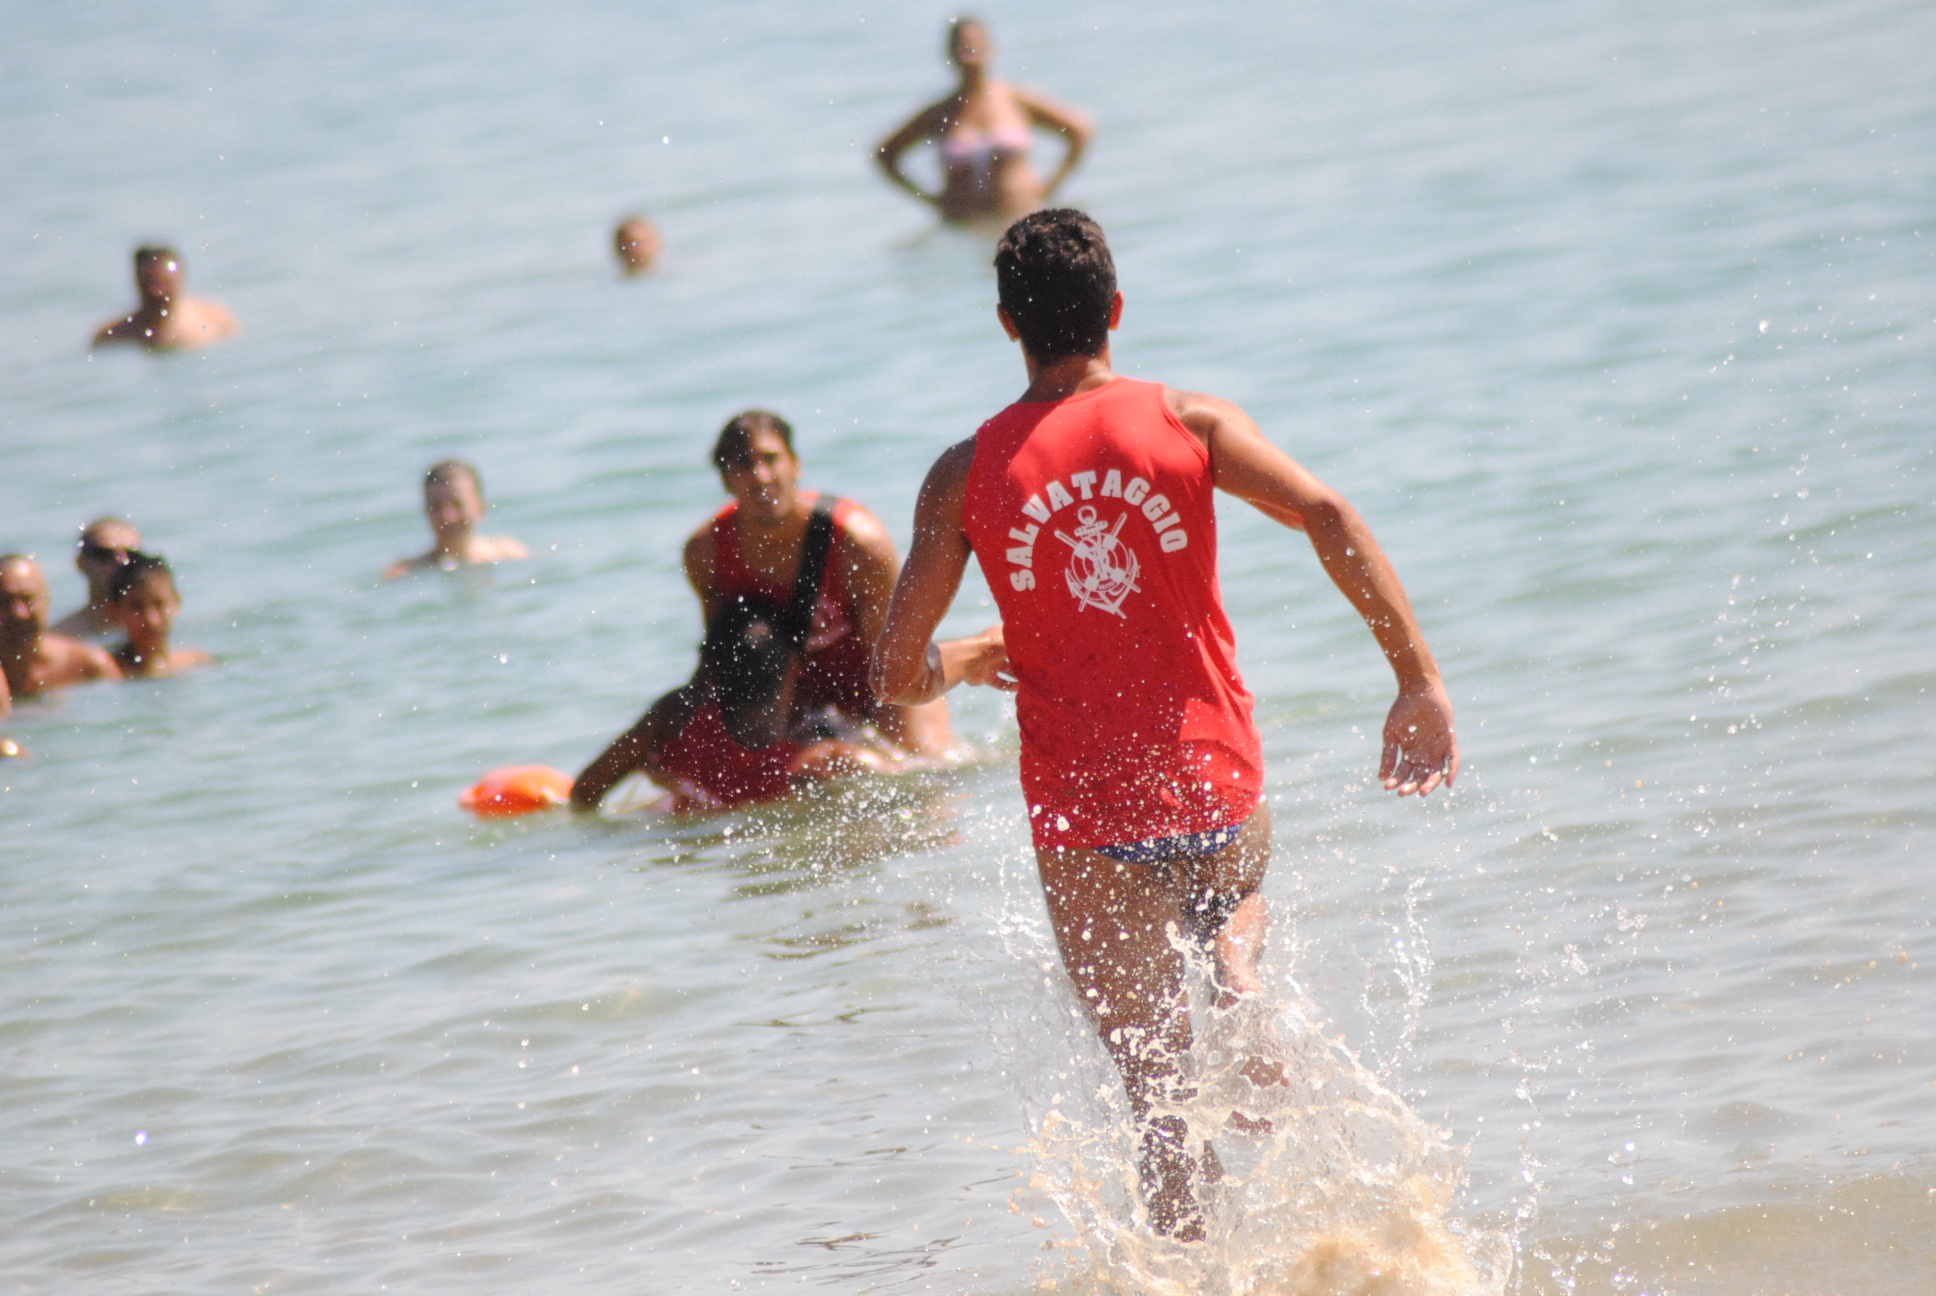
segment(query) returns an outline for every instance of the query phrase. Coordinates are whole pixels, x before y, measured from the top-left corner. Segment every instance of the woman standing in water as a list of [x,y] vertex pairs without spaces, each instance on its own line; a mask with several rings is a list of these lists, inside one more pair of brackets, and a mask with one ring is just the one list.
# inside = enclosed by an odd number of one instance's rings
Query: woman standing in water
[[[1093,132],[1088,119],[1080,114],[992,76],[992,42],[986,24],[966,15],[952,22],[947,52],[960,77],[955,93],[921,110],[879,146],[876,157],[883,170],[898,185],[936,208],[950,222],[1007,221],[1043,206],[1077,165]],[[940,193],[929,193],[899,168],[906,151],[927,140],[937,141],[944,177]],[[1060,165],[1045,185],[1027,162],[1034,127],[1060,133],[1068,143]]]

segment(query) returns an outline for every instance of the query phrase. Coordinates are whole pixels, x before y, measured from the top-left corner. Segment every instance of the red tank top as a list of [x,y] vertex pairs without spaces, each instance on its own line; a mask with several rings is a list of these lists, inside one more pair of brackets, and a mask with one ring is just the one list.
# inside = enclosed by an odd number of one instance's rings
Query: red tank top
[[761,750],[747,749],[726,730],[718,704],[708,701],[695,712],[680,733],[654,753],[654,763],[663,772],[681,777],[726,807],[779,798],[790,790],[790,764],[801,749],[797,743],[783,740]]
[[1020,687],[1021,774],[1037,847],[1092,847],[1211,830],[1241,821],[1256,809],[1263,787],[1261,741],[1235,661],[1234,637],[1220,598],[1212,470],[1207,449],[1169,412],[1162,385],[1121,378],[1061,402],[1014,404],[980,427],[966,491],[963,526],[1002,614],[1009,658]]
[[[830,706],[862,720],[871,716],[875,703],[868,681],[871,647],[861,632],[861,618],[845,582],[845,527],[858,505],[844,498],[834,507],[834,534],[796,688],[794,705],[802,712]],[[742,595],[766,599],[782,607],[791,608],[793,587],[767,578],[747,565],[740,547],[735,501],[727,504],[713,519],[715,589],[727,599]],[[819,498],[816,492],[805,495],[810,502]]]

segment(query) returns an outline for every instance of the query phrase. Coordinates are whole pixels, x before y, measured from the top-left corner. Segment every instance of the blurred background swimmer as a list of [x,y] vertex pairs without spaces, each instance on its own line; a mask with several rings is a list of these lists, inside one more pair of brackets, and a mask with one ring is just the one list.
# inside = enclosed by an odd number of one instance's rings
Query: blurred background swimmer
[[641,215],[633,215],[621,220],[614,232],[614,251],[626,276],[641,275],[653,269],[663,245],[659,233],[650,221]]
[[[28,753],[18,743],[0,734],[0,759],[12,757],[25,757]],[[4,672],[0,672],[0,719],[11,713],[11,695]]]
[[[936,208],[945,220],[961,223],[1010,220],[1044,205],[1076,167],[1094,131],[1087,116],[992,76],[993,44],[986,23],[965,15],[952,22],[947,41],[948,57],[958,72],[959,84],[951,95],[924,108],[891,134],[877,149],[877,162],[894,183]],[[901,169],[900,160],[908,150],[928,140],[936,141],[944,179],[940,192],[930,193]],[[1036,127],[1062,135],[1067,143],[1060,165],[1045,184],[1029,165],[1028,154]]]
[[789,423],[773,412],[749,409],[728,421],[716,440],[711,460],[732,500],[688,539],[683,563],[708,625],[735,598],[762,600],[808,622],[797,628],[802,662],[795,717],[828,706],[857,723],[873,725],[884,737],[914,755],[942,758],[955,746],[946,703],[941,700],[912,708],[881,703],[867,684],[871,648],[881,631],[900,565],[893,542],[882,522],[858,503],[799,489],[801,469]]
[[109,610],[112,582],[121,568],[140,547],[142,538],[137,528],[121,517],[105,516],[88,523],[80,534],[74,564],[88,585],[88,602],[51,626],[55,633],[81,638],[106,637],[118,628]]
[[436,542],[425,554],[399,560],[384,571],[385,580],[432,568],[452,570],[460,566],[526,559],[529,555],[525,547],[514,538],[482,536],[474,533],[487,509],[477,468],[462,459],[447,459],[426,470],[423,487],[425,513]]
[[831,707],[803,719],[795,717],[795,693],[801,677],[801,655],[789,644],[787,609],[768,601],[735,597],[710,620],[694,679],[657,700],[634,726],[608,746],[575,780],[570,799],[578,809],[595,810],[608,792],[631,773],[641,771],[670,794],[656,805],[670,811],[719,809],[781,798],[798,783],[894,768],[902,756],[875,733],[843,720]]
[[170,641],[173,623],[182,603],[170,568],[164,557],[135,551],[113,577],[110,594],[110,612],[128,637],[112,654],[124,678],[161,677],[213,661],[209,653],[188,649],[172,649]]
[[25,697],[94,680],[119,678],[121,673],[109,653],[96,646],[47,629],[51,596],[40,564],[28,554],[13,553],[0,556],[0,664],[12,696]]
[[195,348],[238,334],[240,325],[226,309],[211,299],[189,297],[185,290],[185,269],[180,255],[171,247],[147,245],[134,252],[134,273],[140,301],[132,312],[99,328],[92,344],[132,342],[154,350]]

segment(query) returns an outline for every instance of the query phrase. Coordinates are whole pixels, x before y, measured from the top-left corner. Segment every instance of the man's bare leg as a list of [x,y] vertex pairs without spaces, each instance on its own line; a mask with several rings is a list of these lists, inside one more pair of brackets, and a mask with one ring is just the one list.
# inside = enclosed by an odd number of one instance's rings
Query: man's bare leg
[[1142,1134],[1141,1175],[1152,1228],[1188,1241],[1202,1238],[1204,1229],[1191,1186],[1194,1164],[1186,1148],[1187,1131],[1181,1117],[1152,1113],[1157,1104],[1180,1098],[1180,1066],[1191,1042],[1182,957],[1170,943],[1169,928],[1182,918],[1183,892],[1159,866],[1121,862],[1089,850],[1073,849],[1037,852],[1046,898],[1065,968],[1120,1073]]

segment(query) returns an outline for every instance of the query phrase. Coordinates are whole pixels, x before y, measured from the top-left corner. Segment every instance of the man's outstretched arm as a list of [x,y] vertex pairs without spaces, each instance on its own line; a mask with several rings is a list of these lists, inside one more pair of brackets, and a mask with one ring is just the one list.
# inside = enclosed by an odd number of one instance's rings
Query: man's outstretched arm
[[697,704],[697,689],[689,684],[659,698],[633,727],[617,738],[579,774],[573,785],[571,801],[575,809],[595,810],[608,792],[634,770],[650,769],[655,752],[683,730]]
[[932,638],[951,605],[972,552],[962,526],[963,502],[975,444],[971,438],[945,451],[927,475],[918,500],[911,549],[894,588],[884,628],[874,647],[870,677],[873,692],[883,701],[910,706],[933,700],[961,681],[1013,690],[1014,682],[1005,675],[1006,657],[1000,625],[968,638],[935,644]]
[[1327,574],[1362,615],[1394,670],[1400,690],[1385,723],[1379,777],[1401,795],[1428,794],[1442,782],[1450,786],[1460,766],[1452,710],[1436,665],[1399,578],[1366,523],[1345,499],[1269,442],[1254,422],[1238,406],[1212,397],[1172,392],[1172,409],[1209,447],[1217,486],[1286,525],[1306,532]]

